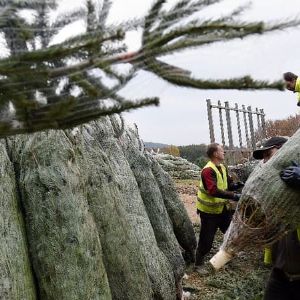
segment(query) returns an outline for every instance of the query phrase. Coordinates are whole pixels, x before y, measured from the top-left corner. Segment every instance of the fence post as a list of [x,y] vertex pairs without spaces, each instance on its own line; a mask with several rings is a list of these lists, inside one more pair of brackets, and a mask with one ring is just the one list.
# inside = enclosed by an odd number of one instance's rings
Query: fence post
[[241,131],[240,120],[238,104],[236,103],[235,102],[236,116],[237,120],[238,134],[240,148],[242,148],[242,136]]
[[250,129],[251,143],[252,149],[255,149],[256,147],[254,132],[253,120],[252,116],[253,112],[252,111],[251,106],[248,106],[248,110],[249,124]]
[[214,130],[212,114],[211,100],[209,99],[207,99],[207,107],[208,119],[209,125],[210,139],[211,143],[214,143],[215,141]]
[[242,105],[243,113],[244,122],[245,132],[247,148],[250,148],[251,147],[249,139],[248,126],[247,121],[247,117],[245,105]]
[[258,108],[256,108],[257,124],[257,133],[258,135],[257,140],[262,141],[262,129],[260,119],[260,113]]
[[260,110],[262,114],[261,117],[262,133],[263,138],[266,138],[266,129],[265,118],[265,114],[263,109]]
[[228,138],[229,144],[229,149],[233,149],[233,142],[232,131],[231,122],[230,113],[229,102],[226,101],[225,104],[226,117],[227,125]]
[[219,109],[219,115],[220,123],[221,133],[222,143],[224,147],[225,145],[225,141],[224,126],[223,120],[222,111],[221,101],[219,99],[218,103]]

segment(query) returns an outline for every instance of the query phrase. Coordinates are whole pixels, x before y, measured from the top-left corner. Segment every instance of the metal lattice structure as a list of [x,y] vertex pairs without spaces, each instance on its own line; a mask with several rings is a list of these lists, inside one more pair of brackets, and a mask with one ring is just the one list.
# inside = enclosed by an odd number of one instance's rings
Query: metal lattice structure
[[[210,142],[212,143],[216,142],[216,133],[215,128],[219,126],[220,132],[220,139],[225,149],[229,152],[238,152],[242,151],[248,153],[252,152],[256,147],[257,143],[261,142],[266,137],[265,116],[264,110],[256,108],[253,110],[249,105],[246,109],[246,105],[239,106],[236,102],[234,107],[230,107],[229,101],[225,101],[223,106],[220,100],[214,105],[210,99],[207,99],[207,108],[210,138]],[[213,113],[218,111],[219,121],[214,120]],[[234,136],[238,142],[238,144],[234,144]],[[232,125],[235,120],[236,126]],[[225,122],[223,121],[225,116]]]

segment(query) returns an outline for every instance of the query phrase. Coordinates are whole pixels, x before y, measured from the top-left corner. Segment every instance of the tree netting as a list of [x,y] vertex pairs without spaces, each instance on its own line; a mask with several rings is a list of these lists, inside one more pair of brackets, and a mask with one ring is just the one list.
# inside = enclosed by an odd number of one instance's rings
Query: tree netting
[[75,147],[63,131],[49,131],[51,132],[37,134],[30,136],[19,136],[11,142],[19,175],[17,184],[20,191],[20,199],[24,208],[24,216],[33,272],[38,282],[38,289],[39,297],[43,299],[110,299],[111,295],[108,281],[102,258],[102,249],[94,218],[90,212],[88,204],[85,175],[79,164],[79,156]]
[[230,257],[245,249],[260,248],[271,245],[285,235],[289,230],[293,230],[299,227],[300,214],[299,195],[299,191],[286,185],[281,179],[279,175],[282,170],[291,165],[293,160],[299,163],[300,159],[300,128],[269,161],[257,165],[247,181],[243,189],[243,193],[236,210],[229,228],[224,237],[224,241],[221,247]]
[[[123,152],[122,147],[122,142],[115,137],[114,130],[109,118],[104,118],[101,123],[98,123],[98,139],[101,146],[105,151],[110,163],[111,168],[113,169],[116,175],[116,180],[121,193],[125,199],[118,204],[123,206],[126,212],[126,222],[132,229],[130,239],[137,239],[145,261],[146,266],[152,285],[154,298],[173,299],[175,292],[175,279],[171,265],[167,258],[159,247],[158,242],[155,236],[155,231],[150,221],[150,217],[145,209],[139,186],[135,178],[130,165]],[[153,193],[152,187],[148,185],[148,192]],[[169,222],[161,214],[162,222]],[[143,164],[143,168],[147,168],[147,164]],[[118,134],[122,136],[122,131]]]
[[160,188],[166,208],[173,226],[174,233],[179,243],[183,250],[183,254],[186,261],[193,263],[195,258],[195,250],[197,246],[197,242],[195,237],[193,228],[183,204],[176,190],[175,185],[172,179],[168,173],[164,171],[157,161],[150,157],[152,163],[151,167],[154,176]]
[[[257,81],[248,76],[226,79],[196,79],[189,71],[163,61],[164,56],[195,47],[199,47],[215,43],[286,28],[299,25],[299,20],[295,20],[265,24],[261,22],[243,22],[241,15],[247,7],[239,7],[226,15],[210,19],[196,17],[198,12],[223,1],[181,0],[176,2],[171,7],[166,0],[156,0],[145,17],[111,25],[107,20],[112,2],[108,0],[97,1],[81,0],[71,8],[63,10],[59,1],[51,0],[18,1],[14,0],[7,0],[0,3],[0,32],[2,51],[0,62],[0,136],[7,136],[19,133],[33,132],[51,128],[58,129],[69,128],[103,116],[149,105],[158,105],[158,98],[128,99],[121,95],[122,88],[141,70],[150,72],[172,84],[201,89],[283,89],[282,82]],[[142,31],[141,47],[137,51],[128,52],[125,37],[126,32],[139,29]],[[79,22],[83,25],[79,30],[68,35],[64,32]]]
[[[95,123],[91,126],[86,126],[82,128],[82,137],[84,144],[82,151],[83,161],[81,167],[85,169],[88,175],[87,188],[89,207],[94,217],[98,230],[103,250],[104,262],[108,277],[113,299],[134,299],[138,294],[140,299],[151,299],[154,292],[152,288],[150,278],[147,271],[143,252],[140,246],[139,241],[135,235],[135,231],[140,229],[129,225],[127,221],[128,216],[123,203],[130,200],[122,192],[116,171],[110,164],[110,155],[105,153],[106,149],[100,143],[103,139],[99,123]],[[127,177],[131,176],[129,171],[127,168]]]
[[0,144],[0,176],[1,180],[0,199],[1,214],[0,221],[0,299],[35,299],[36,289],[31,271],[31,265],[27,245],[24,224],[24,216],[19,202],[18,193],[16,186],[16,178],[13,165],[9,158],[6,148],[6,144],[3,140]]
[[[155,235],[156,240],[159,248],[168,260],[170,264],[174,274],[176,286],[179,286],[178,290],[181,291],[181,280],[184,273],[184,262],[179,245],[175,236],[172,224],[169,217],[160,188],[156,181],[151,169],[151,161],[146,153],[144,153],[144,149],[140,147],[141,143],[138,136],[131,130],[128,130],[119,138],[126,158],[129,164],[134,176],[148,216]],[[118,126],[118,121],[115,117],[110,119],[116,129]]]
[[[99,120],[72,130],[61,130],[23,135],[7,139],[2,145],[1,159],[3,167],[2,177],[3,183],[1,203],[3,208],[2,239],[1,277],[5,285],[0,288],[0,293],[6,299],[51,299],[181,299],[182,289],[181,282],[185,265],[182,255],[183,250],[194,252],[195,237],[192,225],[178,197],[172,199],[173,209],[166,208],[167,199],[162,187],[165,183],[152,173],[153,160],[138,146],[141,142],[135,132],[127,127],[119,116],[112,117],[104,117]],[[178,236],[178,222],[184,225]],[[155,172],[163,172],[160,167],[157,163]],[[176,194],[175,187],[170,185],[170,189]]]

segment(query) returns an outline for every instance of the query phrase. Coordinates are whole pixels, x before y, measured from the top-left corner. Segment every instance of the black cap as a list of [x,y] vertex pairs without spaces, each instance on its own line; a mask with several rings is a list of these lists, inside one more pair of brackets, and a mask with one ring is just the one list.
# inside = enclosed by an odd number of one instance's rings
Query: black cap
[[276,136],[271,138],[270,138],[264,142],[260,148],[255,150],[253,153],[253,157],[256,159],[263,159],[263,152],[269,149],[279,146],[279,147],[283,145],[287,140],[286,138],[280,136]]

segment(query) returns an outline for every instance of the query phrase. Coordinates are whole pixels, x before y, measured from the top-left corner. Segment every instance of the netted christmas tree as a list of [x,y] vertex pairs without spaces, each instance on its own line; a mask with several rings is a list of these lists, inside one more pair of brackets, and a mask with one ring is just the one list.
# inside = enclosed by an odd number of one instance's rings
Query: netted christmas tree
[[[156,0],[145,18],[131,20],[117,25],[107,24],[107,18],[112,2],[108,0],[97,1],[83,0],[80,5],[66,11],[61,9],[58,1],[52,0],[15,1],[10,0],[0,2],[0,29],[3,49],[0,61],[1,112],[0,125],[0,136],[6,136],[18,133],[32,132],[50,128],[59,129],[72,127],[108,114],[117,113],[147,105],[158,105],[158,98],[136,99],[126,99],[120,96],[120,91],[134,76],[140,70],[146,70],[175,85],[203,89],[283,89],[282,82],[257,81],[248,76],[225,80],[203,80],[193,77],[189,71],[164,62],[162,57],[190,48],[204,46],[217,42],[230,40],[290,27],[298,25],[299,21],[291,21],[270,25],[260,22],[248,23],[239,21],[239,16],[247,7],[240,7],[228,14],[212,20],[198,18],[196,13],[222,0],[181,0],[169,7],[166,0]],[[124,41],[126,32],[135,29],[142,30],[142,41],[140,49],[134,52],[128,52]],[[65,38],[60,43],[57,37],[66,28],[72,30],[74,23],[82,21],[82,32]],[[130,67],[121,72],[120,67],[123,63]]]
[[[167,1],[155,1],[146,17],[113,26],[106,22],[112,1],[82,1],[79,7],[73,7],[62,13],[59,1],[0,1],[0,27],[3,49],[0,61],[0,138],[29,132],[2,140],[0,144],[1,177],[0,202],[1,211],[0,226],[0,298],[9,300],[22,299],[64,299],[68,300],[95,299],[146,299],[180,300],[182,296],[181,280],[184,272],[183,255],[192,261],[196,245],[195,233],[170,177],[144,149],[136,131],[128,128],[118,115],[107,116],[141,106],[158,104],[158,98],[140,99],[126,99],[120,96],[120,92],[139,70],[146,70],[173,84],[181,86],[208,89],[224,88],[247,89],[282,89],[282,83],[256,81],[248,77],[225,80],[204,80],[193,78],[190,72],[164,62],[162,56],[186,49],[297,25],[297,20],[270,26],[260,23],[246,23],[235,20],[245,8],[239,8],[227,16],[212,20],[198,20],[195,13],[220,1],[178,1],[170,8],[166,8]],[[142,44],[139,51],[128,53],[124,40],[126,30],[142,29]],[[58,36],[68,27],[70,31],[78,20],[82,23],[83,31],[59,42]],[[67,129],[99,118],[99,120],[80,126],[75,130]],[[124,64],[128,67],[126,72],[119,66]]]

